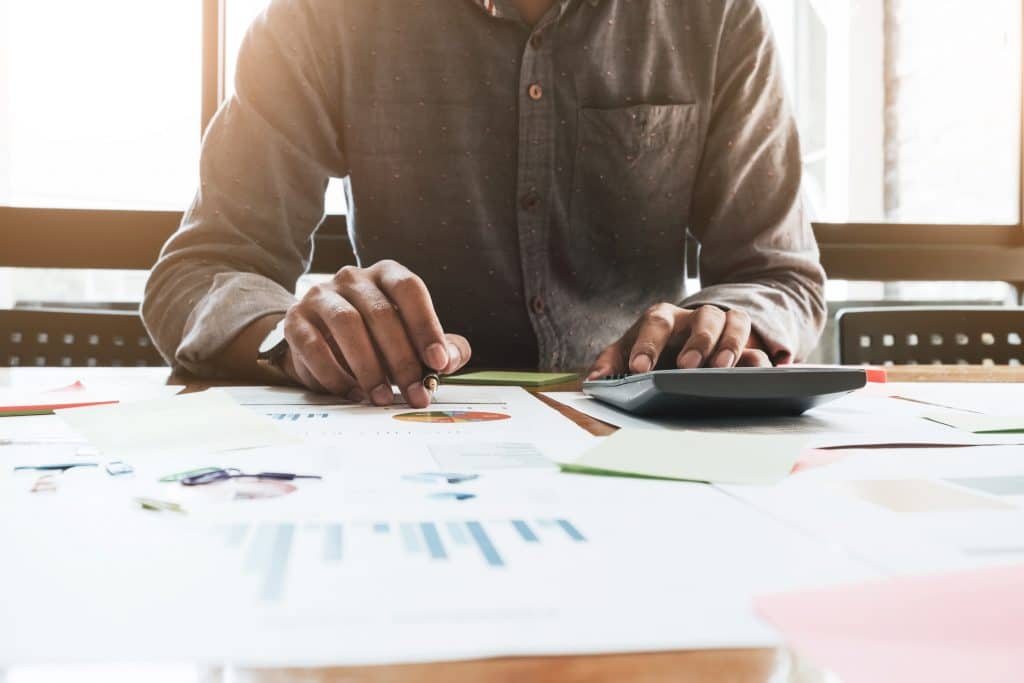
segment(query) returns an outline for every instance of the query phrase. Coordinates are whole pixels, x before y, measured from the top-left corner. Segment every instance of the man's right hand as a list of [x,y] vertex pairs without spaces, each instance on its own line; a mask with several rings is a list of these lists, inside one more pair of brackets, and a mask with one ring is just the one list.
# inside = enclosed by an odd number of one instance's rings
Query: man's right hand
[[399,387],[405,400],[413,407],[422,408],[430,404],[430,395],[422,383],[425,367],[444,375],[455,372],[469,361],[472,348],[461,335],[445,334],[434,309],[430,295],[422,279],[397,262],[385,260],[366,268],[344,267],[328,282],[316,286],[286,312],[284,332],[290,348],[281,365],[294,380],[314,390],[344,396],[353,400],[370,399],[375,405],[388,405],[393,402],[392,383]]

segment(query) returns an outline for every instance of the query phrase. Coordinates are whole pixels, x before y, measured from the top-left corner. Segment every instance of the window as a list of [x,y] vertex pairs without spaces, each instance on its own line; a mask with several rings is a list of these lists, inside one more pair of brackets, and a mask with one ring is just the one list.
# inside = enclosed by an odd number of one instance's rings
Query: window
[[193,195],[197,183],[202,75],[201,66],[201,5],[198,1],[142,2],[135,0],[0,0],[0,204],[16,206],[141,209],[183,209]]
[[[1011,301],[1017,296],[1010,282],[1024,289],[1024,231],[1021,227],[1021,0],[761,0],[772,20],[804,145],[805,189],[831,282],[829,301]],[[226,95],[232,94],[238,50],[253,19],[265,8],[269,0],[178,0],[166,3],[131,0],[0,0],[0,227],[23,207],[82,209],[61,228],[33,236],[41,251],[62,243],[73,230],[87,236],[105,218],[94,209],[111,208],[135,211],[124,223],[124,240],[138,248],[140,222],[147,222],[147,248],[153,251],[178,218],[172,214],[157,218],[156,208],[182,212],[196,191],[200,132],[222,76]],[[117,271],[0,271],[0,306],[23,300],[138,299],[145,276]],[[343,186],[337,181],[328,186],[328,213],[345,213]],[[319,234],[343,235],[345,218],[330,215]],[[82,248],[81,266],[89,267],[89,249]]]
[[1020,220],[1021,34],[1021,4],[1019,0],[859,0],[854,2],[823,0],[762,0],[770,15],[782,54],[804,146],[806,190],[815,220],[836,223],[1018,224]]

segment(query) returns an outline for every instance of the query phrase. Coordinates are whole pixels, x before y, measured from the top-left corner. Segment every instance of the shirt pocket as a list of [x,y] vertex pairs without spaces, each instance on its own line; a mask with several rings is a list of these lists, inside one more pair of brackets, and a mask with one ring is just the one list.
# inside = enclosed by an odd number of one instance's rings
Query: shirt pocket
[[642,104],[614,109],[581,108],[579,113],[570,214],[570,228],[575,248],[590,248],[616,263],[620,254],[671,252],[684,243],[698,158],[698,104]]

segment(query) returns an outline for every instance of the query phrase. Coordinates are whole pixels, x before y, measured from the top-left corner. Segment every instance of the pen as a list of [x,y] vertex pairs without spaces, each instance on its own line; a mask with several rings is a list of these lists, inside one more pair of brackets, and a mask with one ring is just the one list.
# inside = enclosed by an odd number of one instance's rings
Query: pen
[[440,382],[440,376],[436,373],[431,372],[424,375],[423,383],[424,388],[432,395],[435,393],[439,386]]

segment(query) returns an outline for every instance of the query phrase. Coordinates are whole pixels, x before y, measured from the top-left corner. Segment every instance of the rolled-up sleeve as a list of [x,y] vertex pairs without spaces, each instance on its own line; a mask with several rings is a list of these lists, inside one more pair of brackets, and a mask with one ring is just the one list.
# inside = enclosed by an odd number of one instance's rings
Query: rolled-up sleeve
[[816,346],[825,320],[824,276],[815,239],[801,197],[802,160],[796,126],[787,104],[778,56],[768,21],[756,0],[735,0],[729,5],[714,77],[715,85],[704,153],[696,181],[690,229],[701,244],[700,271],[703,289],[681,303],[689,307],[706,304],[747,311],[770,357],[778,364],[801,360]]
[[334,86],[325,75],[338,73],[330,58],[318,52],[319,47],[333,43],[315,35],[326,23],[318,20],[317,0],[274,0],[249,30],[239,56],[235,94],[216,115],[203,141],[200,169],[201,186],[177,233],[166,243],[148,281],[142,307],[143,319],[158,349],[173,366],[204,377],[219,374],[213,359],[256,319],[286,310],[292,304],[296,279],[307,269],[312,255],[312,236],[323,218],[325,189],[329,178],[347,175],[338,132],[341,126],[326,94]]

